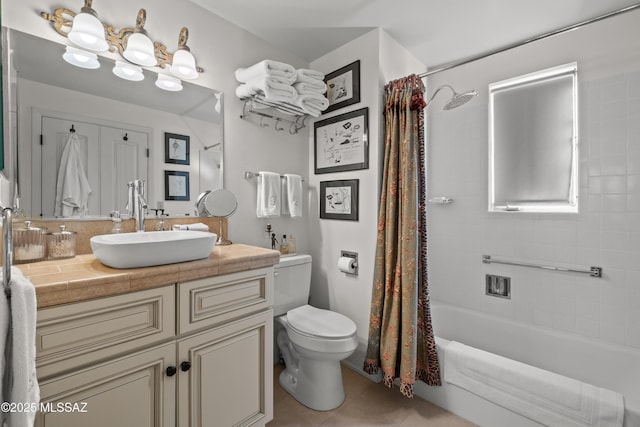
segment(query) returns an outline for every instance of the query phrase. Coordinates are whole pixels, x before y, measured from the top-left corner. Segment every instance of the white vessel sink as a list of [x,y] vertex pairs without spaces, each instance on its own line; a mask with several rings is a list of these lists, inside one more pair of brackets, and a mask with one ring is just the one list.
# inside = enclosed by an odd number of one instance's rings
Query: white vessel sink
[[200,231],[156,231],[100,235],[91,238],[90,243],[93,254],[101,263],[114,268],[135,268],[169,264],[207,258],[215,245],[217,238],[215,233]]

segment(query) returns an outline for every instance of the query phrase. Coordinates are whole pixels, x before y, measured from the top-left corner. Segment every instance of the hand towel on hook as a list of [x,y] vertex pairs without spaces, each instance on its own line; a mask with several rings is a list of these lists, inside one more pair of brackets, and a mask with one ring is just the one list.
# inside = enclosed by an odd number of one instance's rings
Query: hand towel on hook
[[280,175],[276,173],[264,171],[259,171],[257,181],[257,208],[256,213],[258,218],[280,217],[281,212],[281,186]]

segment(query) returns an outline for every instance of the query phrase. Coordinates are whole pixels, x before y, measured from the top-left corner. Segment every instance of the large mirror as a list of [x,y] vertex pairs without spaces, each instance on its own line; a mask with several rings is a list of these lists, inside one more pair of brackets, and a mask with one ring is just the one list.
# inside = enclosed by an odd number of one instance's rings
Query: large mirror
[[[74,67],[63,60],[65,45],[9,29],[12,50],[11,65],[17,77],[19,194],[21,207],[27,216],[61,217],[59,192],[58,175],[69,172],[64,151],[71,140],[78,147],[75,151],[91,191],[86,212],[74,212],[72,216],[104,217],[114,210],[125,212],[128,180],[143,179],[147,182],[149,208],[163,207],[171,216],[193,213],[194,201],[165,201],[164,171],[175,171],[189,175],[190,194],[199,194],[201,175],[211,191],[222,187],[223,129],[223,96],[221,92],[183,81],[183,91],[175,92],[163,91],[155,85],[157,73],[144,69],[144,81],[122,80],[113,73],[114,59],[99,56],[100,68],[91,70]],[[165,157],[165,146],[168,137],[178,135],[189,155],[186,162]]]
[[573,63],[494,83],[489,85],[489,211],[557,212],[564,213],[574,213],[578,211],[577,188],[577,63]]

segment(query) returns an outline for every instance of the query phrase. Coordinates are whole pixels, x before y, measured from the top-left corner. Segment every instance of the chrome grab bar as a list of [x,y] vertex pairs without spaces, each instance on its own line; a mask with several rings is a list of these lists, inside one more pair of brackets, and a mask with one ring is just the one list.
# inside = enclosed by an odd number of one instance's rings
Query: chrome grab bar
[[568,272],[589,274],[592,277],[602,278],[602,268],[600,267],[591,266],[588,270],[586,269],[581,269],[558,266],[549,266],[537,264],[529,263],[517,262],[505,260],[495,259],[488,255],[482,255],[482,262],[488,264],[493,263],[509,265],[530,267],[548,270]]

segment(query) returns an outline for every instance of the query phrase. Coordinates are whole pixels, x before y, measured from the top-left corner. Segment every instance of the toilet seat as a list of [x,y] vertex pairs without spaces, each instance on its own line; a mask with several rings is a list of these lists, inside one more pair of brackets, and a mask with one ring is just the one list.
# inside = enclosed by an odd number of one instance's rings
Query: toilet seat
[[286,316],[289,326],[297,333],[311,338],[334,339],[343,339],[353,336],[356,332],[356,325],[352,320],[345,316],[329,310],[320,309],[309,305],[305,305],[288,311]]

